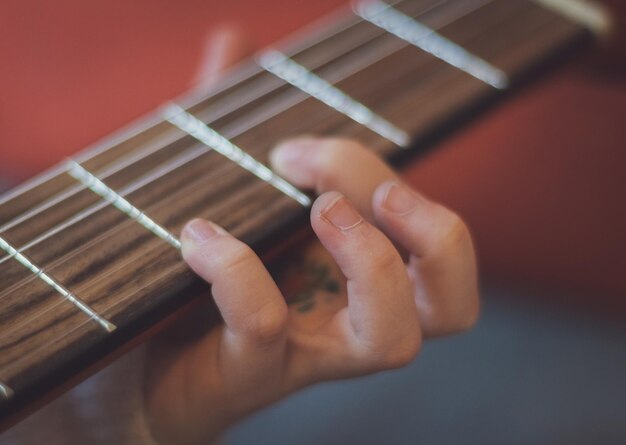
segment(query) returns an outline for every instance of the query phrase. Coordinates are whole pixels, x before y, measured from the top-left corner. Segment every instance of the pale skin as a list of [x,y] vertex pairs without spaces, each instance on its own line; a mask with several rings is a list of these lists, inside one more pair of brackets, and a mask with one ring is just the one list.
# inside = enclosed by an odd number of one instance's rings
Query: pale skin
[[306,137],[284,142],[272,151],[271,166],[283,177],[302,189],[313,190],[319,195],[311,208],[310,223],[317,240],[303,247],[287,268],[279,265],[272,275],[253,251],[214,223],[198,219],[188,222],[181,234],[183,258],[200,277],[212,284],[212,296],[224,322],[214,329],[203,328],[190,340],[180,341],[167,334],[152,342],[146,368],[146,415],[153,436],[160,444],[205,444],[241,418],[302,388],[323,381],[349,378],[404,366],[416,358],[424,340],[463,331],[475,323],[479,310],[476,263],[471,238],[466,225],[455,213],[423,196],[403,182],[386,164],[365,147],[351,140]]

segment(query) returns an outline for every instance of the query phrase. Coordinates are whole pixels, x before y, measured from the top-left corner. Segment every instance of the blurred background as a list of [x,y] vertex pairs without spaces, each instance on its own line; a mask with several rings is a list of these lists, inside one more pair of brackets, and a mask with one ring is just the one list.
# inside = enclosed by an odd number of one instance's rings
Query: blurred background
[[[226,443],[444,443],[626,444],[626,220],[626,36],[622,24],[626,19],[626,3],[615,0],[603,2],[613,10],[617,29],[611,39],[579,55],[473,121],[419,161],[406,165],[405,176],[424,192],[460,212],[472,228],[479,253],[485,297],[483,316],[477,328],[468,335],[430,343],[417,361],[407,369],[355,381],[324,385],[300,394],[238,426],[227,438]],[[245,29],[251,48],[267,45],[345,2],[341,0],[231,0],[149,0],[90,2],[76,0],[44,1],[0,0],[0,189],[14,185],[89,144],[189,88],[210,56],[210,38],[220,29]]]

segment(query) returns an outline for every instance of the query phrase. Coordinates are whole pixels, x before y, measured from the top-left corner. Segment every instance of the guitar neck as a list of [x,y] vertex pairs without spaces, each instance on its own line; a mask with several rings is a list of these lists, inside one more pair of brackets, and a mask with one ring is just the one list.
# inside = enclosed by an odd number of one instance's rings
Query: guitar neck
[[403,0],[391,6],[378,2],[358,3],[327,21],[308,36],[260,53],[227,73],[220,84],[199,88],[165,106],[135,124],[0,198],[0,416],[11,415],[51,388],[207,290],[181,260],[177,236],[186,220],[199,216],[216,222],[263,254],[305,223],[311,197],[275,176],[266,166],[269,150],[280,140],[300,134],[335,135],[357,139],[389,159],[401,159],[406,153],[419,153],[485,104],[514,88],[521,80],[560,55],[590,39],[588,28],[536,3],[522,0],[469,0],[461,1]]

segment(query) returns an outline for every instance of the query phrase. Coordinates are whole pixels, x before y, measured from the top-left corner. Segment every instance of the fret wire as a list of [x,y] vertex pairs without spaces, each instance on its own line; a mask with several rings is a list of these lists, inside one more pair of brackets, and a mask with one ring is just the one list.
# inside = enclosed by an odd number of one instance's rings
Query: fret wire
[[4,398],[5,400],[9,400],[14,395],[14,391],[8,386],[0,381],[0,398]]
[[[289,97],[281,98],[280,106],[270,106],[268,112],[260,111],[262,112],[255,111],[251,116],[247,117],[243,126],[238,122],[232,124],[223,128],[223,133],[226,135],[233,133],[242,134],[253,129],[257,126],[273,118],[310,98],[306,93],[296,89],[296,91],[302,94],[291,94]],[[399,50],[409,45],[400,40],[394,40],[394,48],[385,48],[388,52],[380,51],[376,49],[369,54],[375,57],[353,63],[350,70],[342,71],[338,69],[328,74],[328,80],[334,83],[340,82],[356,74],[360,71],[374,64],[379,62],[385,58],[394,54]]]
[[[107,137],[105,142],[101,143],[97,142],[76,155],[76,159],[83,163],[93,159],[97,156],[108,151],[123,142],[153,127],[162,122],[162,120],[155,120],[156,113],[152,112],[115,131]],[[66,163],[60,163],[51,167],[43,173],[28,181],[5,193],[0,196],[0,206],[22,194],[26,193],[49,180],[56,178],[65,173]]]
[[[206,122],[217,120],[225,115],[224,111],[236,111],[241,107],[269,93],[276,91],[284,85],[272,86],[271,83],[265,82],[266,86],[260,81],[252,85],[245,86],[245,91],[252,90],[252,94],[244,100],[248,102],[239,103],[234,100],[229,100],[222,104],[211,106],[210,111],[217,107],[223,113],[219,116],[214,117],[209,113],[199,113],[195,116]],[[336,61],[347,54],[356,49],[383,37],[384,34],[374,34],[365,38],[360,40],[357,44],[346,49],[342,52],[336,55],[331,55],[312,67],[312,70],[317,70],[321,68],[325,65]],[[354,27],[355,25],[365,23],[362,19],[353,15],[351,21],[333,32],[331,35],[326,35],[317,39],[316,42],[321,43],[342,32]],[[209,98],[203,97],[195,101],[175,100],[182,108],[189,109],[197,106]],[[436,3],[420,11],[418,15],[421,16],[431,12],[451,0],[441,0]],[[302,48],[291,56],[296,57],[306,50]],[[378,58],[363,65],[368,66],[380,60]],[[409,45],[402,40],[397,41],[404,47]],[[280,47],[282,42],[280,40],[275,46]],[[400,0],[395,3],[401,3],[409,0]],[[310,44],[305,48],[308,49],[314,45]],[[241,90],[239,90],[237,95],[242,96]],[[350,72],[354,73],[359,70],[356,69]],[[348,75],[339,80],[349,76]]]
[[584,0],[532,0],[536,3],[588,28],[593,32],[607,37],[610,33],[612,29],[612,19],[602,3],[591,2]]
[[[77,324],[71,329],[64,331],[61,336],[55,339],[55,341],[59,341],[80,330],[86,323]],[[43,344],[36,348],[28,351],[27,353],[20,357],[21,360],[32,355],[36,354],[42,350],[46,349],[53,341]],[[187,266],[183,263],[179,263],[166,270],[166,273],[170,273],[180,269],[187,269]],[[162,277],[156,277],[143,285],[140,289],[145,288],[159,281]],[[12,369],[20,363],[19,359],[3,370],[10,373]],[[116,304],[103,310],[104,313]],[[155,246],[148,249],[148,251],[158,248]],[[8,387],[10,396],[14,393]],[[41,315],[39,313],[34,319]]]
[[[315,29],[316,38],[311,38],[306,35],[307,41],[303,43],[297,32],[277,41],[274,46],[287,47],[292,56],[298,56],[310,49],[331,39],[341,33],[363,23],[363,20],[356,16],[346,14],[346,6],[341,6],[334,11],[322,17],[319,21],[323,22],[332,17],[338,16],[332,24],[327,26],[333,26],[335,29],[325,33],[320,33],[319,29]],[[227,75],[238,68],[242,71],[243,67],[235,66],[235,69],[227,69],[224,75],[219,80],[225,81],[227,87],[216,89],[214,85],[207,85],[212,91],[208,93],[196,92],[194,89],[171,101],[186,109],[191,108],[203,102],[235,85],[229,79],[233,76]],[[246,66],[250,72],[243,78],[238,81],[243,82],[260,73],[265,71],[256,64]],[[430,5],[417,15],[421,15],[429,11],[434,8]],[[434,6],[436,7],[451,0],[441,0]],[[411,0],[397,0],[396,3],[406,2]],[[249,61],[249,60],[236,64],[239,65]],[[200,90],[207,89],[200,86]]]
[[[126,225],[130,223],[134,223],[134,220],[128,219],[122,223],[116,226],[115,226],[86,243],[81,245],[79,249],[72,251],[48,265],[48,269],[53,270],[57,266],[65,262],[70,260],[88,249],[93,247],[107,239],[113,231],[117,231],[125,229]],[[93,285],[94,281],[92,281],[86,285],[76,287],[77,292],[82,293],[83,290],[87,290],[89,286]],[[149,248],[145,251],[143,253],[149,252],[159,247],[160,243]],[[206,147],[202,146],[197,150],[203,154],[207,154]],[[102,201],[105,207],[109,202]],[[108,274],[99,278],[104,279]],[[157,202],[156,206],[160,206],[161,204]],[[124,267],[123,261],[120,267]],[[2,296],[2,293],[0,293],[0,300]],[[248,194],[244,194],[245,197]]]
[[192,136],[210,148],[218,152],[232,161],[293,199],[305,207],[312,205],[310,198],[278,175],[220,134],[176,104],[171,103],[162,107],[162,113],[165,119],[173,125]]
[[[197,147],[189,152],[180,156],[174,166],[169,165],[165,168],[157,168],[140,178],[135,182],[126,187],[120,194],[129,194],[145,185],[174,170],[182,164],[190,162],[207,153],[206,147]],[[80,248],[57,259],[47,266],[51,269],[89,248],[104,240],[110,234],[109,230],[81,245]],[[81,220],[110,204],[104,200],[99,203],[91,207],[88,212],[81,214],[81,218],[72,218],[72,220],[54,228],[45,234],[46,236],[36,241],[40,242]],[[14,288],[22,286],[24,279],[11,287],[0,292],[0,300]],[[131,218],[123,223],[111,229],[112,230],[123,229],[126,223],[135,222]],[[20,250],[22,251],[33,246],[31,245],[24,245]],[[12,258],[12,256],[6,256],[0,263],[4,261]]]
[[[85,162],[94,158],[98,155],[111,149],[114,145],[127,139],[129,132],[133,136],[161,122],[155,118],[155,114],[152,113],[139,120],[137,124],[138,128],[131,127],[130,129],[116,132],[113,142],[110,141],[111,137],[107,138],[105,142],[100,145],[79,154],[77,160],[80,162]],[[64,173],[66,164],[62,164],[53,167],[47,172],[31,180],[23,185],[15,188],[0,196],[0,205],[1,205],[16,197],[29,191],[51,179],[55,178]],[[194,89],[182,96],[178,101],[189,107],[206,100],[247,80],[263,70],[257,69],[246,74],[242,79],[239,79],[233,84],[227,80],[232,76],[224,77],[225,83],[221,88],[213,86],[209,86],[211,90],[210,94],[204,94],[199,98],[191,101],[186,97],[201,94]],[[340,33],[353,27],[362,22],[360,21],[355,21],[346,26],[340,22],[339,29],[329,35],[315,39],[312,43],[308,43],[300,46],[292,56],[299,55],[312,47],[333,37]],[[449,0],[443,0],[430,6],[418,15],[420,16],[424,13],[429,12],[433,7],[437,7]],[[202,91],[206,90],[206,86],[198,88]],[[141,128],[142,124],[146,128]]]
[[38,278],[44,282],[79,309],[109,332],[115,331],[116,326],[102,317],[85,302],[71,292],[58,282],[41,268],[36,265],[27,257],[9,244],[4,238],[0,237],[0,248],[9,254],[17,261],[31,272]]
[[[327,79],[333,83],[338,83],[379,62],[405,48],[409,46],[407,42],[401,39],[394,39],[380,49],[369,50],[369,59],[352,63],[351,69],[344,72],[336,68],[329,72]],[[266,114],[256,112],[246,118],[245,127],[236,122],[226,127],[221,131],[228,137],[235,137],[253,129],[256,126],[270,119],[311,97],[304,94],[302,95],[293,95],[287,99],[283,99],[283,107],[277,107]],[[466,8],[452,18],[447,20],[440,24],[441,27],[445,26],[494,1],[495,0],[483,0],[480,4],[476,5],[469,9]],[[449,2],[449,0],[442,0],[423,11],[419,15],[425,14]],[[210,119],[202,113],[198,115],[204,120]],[[398,4],[408,0],[399,0],[393,4]],[[367,39],[366,43],[370,43],[371,39]],[[228,135],[233,131],[233,136]],[[238,129],[238,133],[234,132]],[[380,35],[374,38],[381,37]],[[370,56],[374,54],[373,58]]]
[[[80,213],[51,229],[25,245],[20,247],[18,250],[22,251],[32,247],[57,233],[82,220],[106,206],[107,202],[101,202]],[[256,120],[250,119],[246,127],[236,132],[233,129],[233,135],[229,135],[230,130],[225,129],[224,133],[230,137],[236,137],[254,128],[254,127],[284,111],[290,107],[306,99],[305,95],[288,102],[287,106],[268,115],[263,116],[257,115]],[[332,78],[335,82],[343,80],[353,74],[360,69],[363,69],[372,64],[384,59],[385,57],[393,54],[397,51],[408,46],[404,41],[399,39],[399,44],[398,48],[388,53],[384,53],[374,59],[364,63],[356,69],[347,73],[342,77]],[[484,3],[469,11],[465,11],[460,15],[453,18],[452,21],[457,20],[484,5]],[[123,196],[151,183],[146,182],[140,186],[132,187],[123,193]],[[0,264],[10,259],[10,256],[6,256],[0,259]],[[430,12],[434,7],[426,9],[426,12]],[[433,6],[439,6],[444,2],[440,2]],[[181,163],[181,167],[189,161]],[[175,170],[174,167],[167,172]],[[444,25],[449,24],[450,21]],[[494,0],[488,0],[489,2]]]
[[[77,288],[81,292],[86,289],[103,280],[106,280],[109,275],[115,273],[115,271],[125,266],[124,261],[122,264],[116,265],[116,269],[98,277],[98,278]],[[110,305],[102,309],[102,313],[106,313],[120,304],[126,301],[132,295],[126,295],[126,297],[120,298]],[[165,274],[173,272],[177,270],[187,270],[188,266],[183,262],[180,262],[173,265],[163,273]],[[160,245],[153,245],[141,252],[145,255],[152,252],[160,248]],[[162,277],[159,276],[143,284],[142,288],[145,288],[159,281]],[[241,198],[242,200],[254,195],[254,189],[245,193]],[[134,260],[132,257],[126,260],[126,265]]]
[[501,70],[495,67],[484,60],[470,53],[461,46],[444,37],[431,28],[402,13],[384,2],[376,0],[362,0],[354,5],[354,10],[357,15],[438,58],[484,82],[498,89],[504,89],[508,87],[509,81],[507,75]]
[[107,201],[112,205],[145,228],[177,249],[181,248],[180,241],[173,235],[118,193],[112,189],[76,161],[70,160],[68,163],[68,170],[70,175]]
[[[180,139],[176,132],[171,132],[171,136],[164,140],[160,140],[156,143],[152,142],[143,148],[123,156],[110,165],[96,173],[99,177],[105,179],[149,156],[156,153],[170,144]],[[31,218],[57,204],[72,197],[87,188],[83,185],[76,185],[59,194],[53,198],[48,200],[33,208],[19,217],[12,220],[0,226],[0,232],[6,231]]]
[[[167,174],[183,166],[207,153],[206,147],[197,147],[184,152],[175,158],[164,167],[159,166],[143,175],[120,190],[119,195],[126,196],[157,180]],[[109,205],[108,201],[103,200],[98,203],[91,206],[65,221],[50,229],[17,249],[20,253],[31,248],[90,216]],[[6,256],[0,259],[0,265],[6,261],[10,260],[12,256]]]
[[342,91],[277,50],[267,49],[257,56],[257,63],[270,72],[334,109],[382,136],[402,148],[406,148],[410,142],[410,137],[407,133],[385,119],[377,115],[373,111],[346,94]]

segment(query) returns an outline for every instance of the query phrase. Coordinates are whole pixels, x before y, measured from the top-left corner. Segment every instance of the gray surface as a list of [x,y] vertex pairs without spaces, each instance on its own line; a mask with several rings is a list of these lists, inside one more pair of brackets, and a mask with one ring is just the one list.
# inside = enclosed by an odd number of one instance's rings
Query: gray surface
[[417,361],[408,368],[353,381],[326,384],[310,389],[252,417],[231,431],[225,438],[225,445],[254,444],[509,444],[594,444],[626,444],[626,324],[590,319],[573,314],[549,312],[535,301],[527,303],[487,294],[481,322],[472,332],[463,336],[428,343]]

